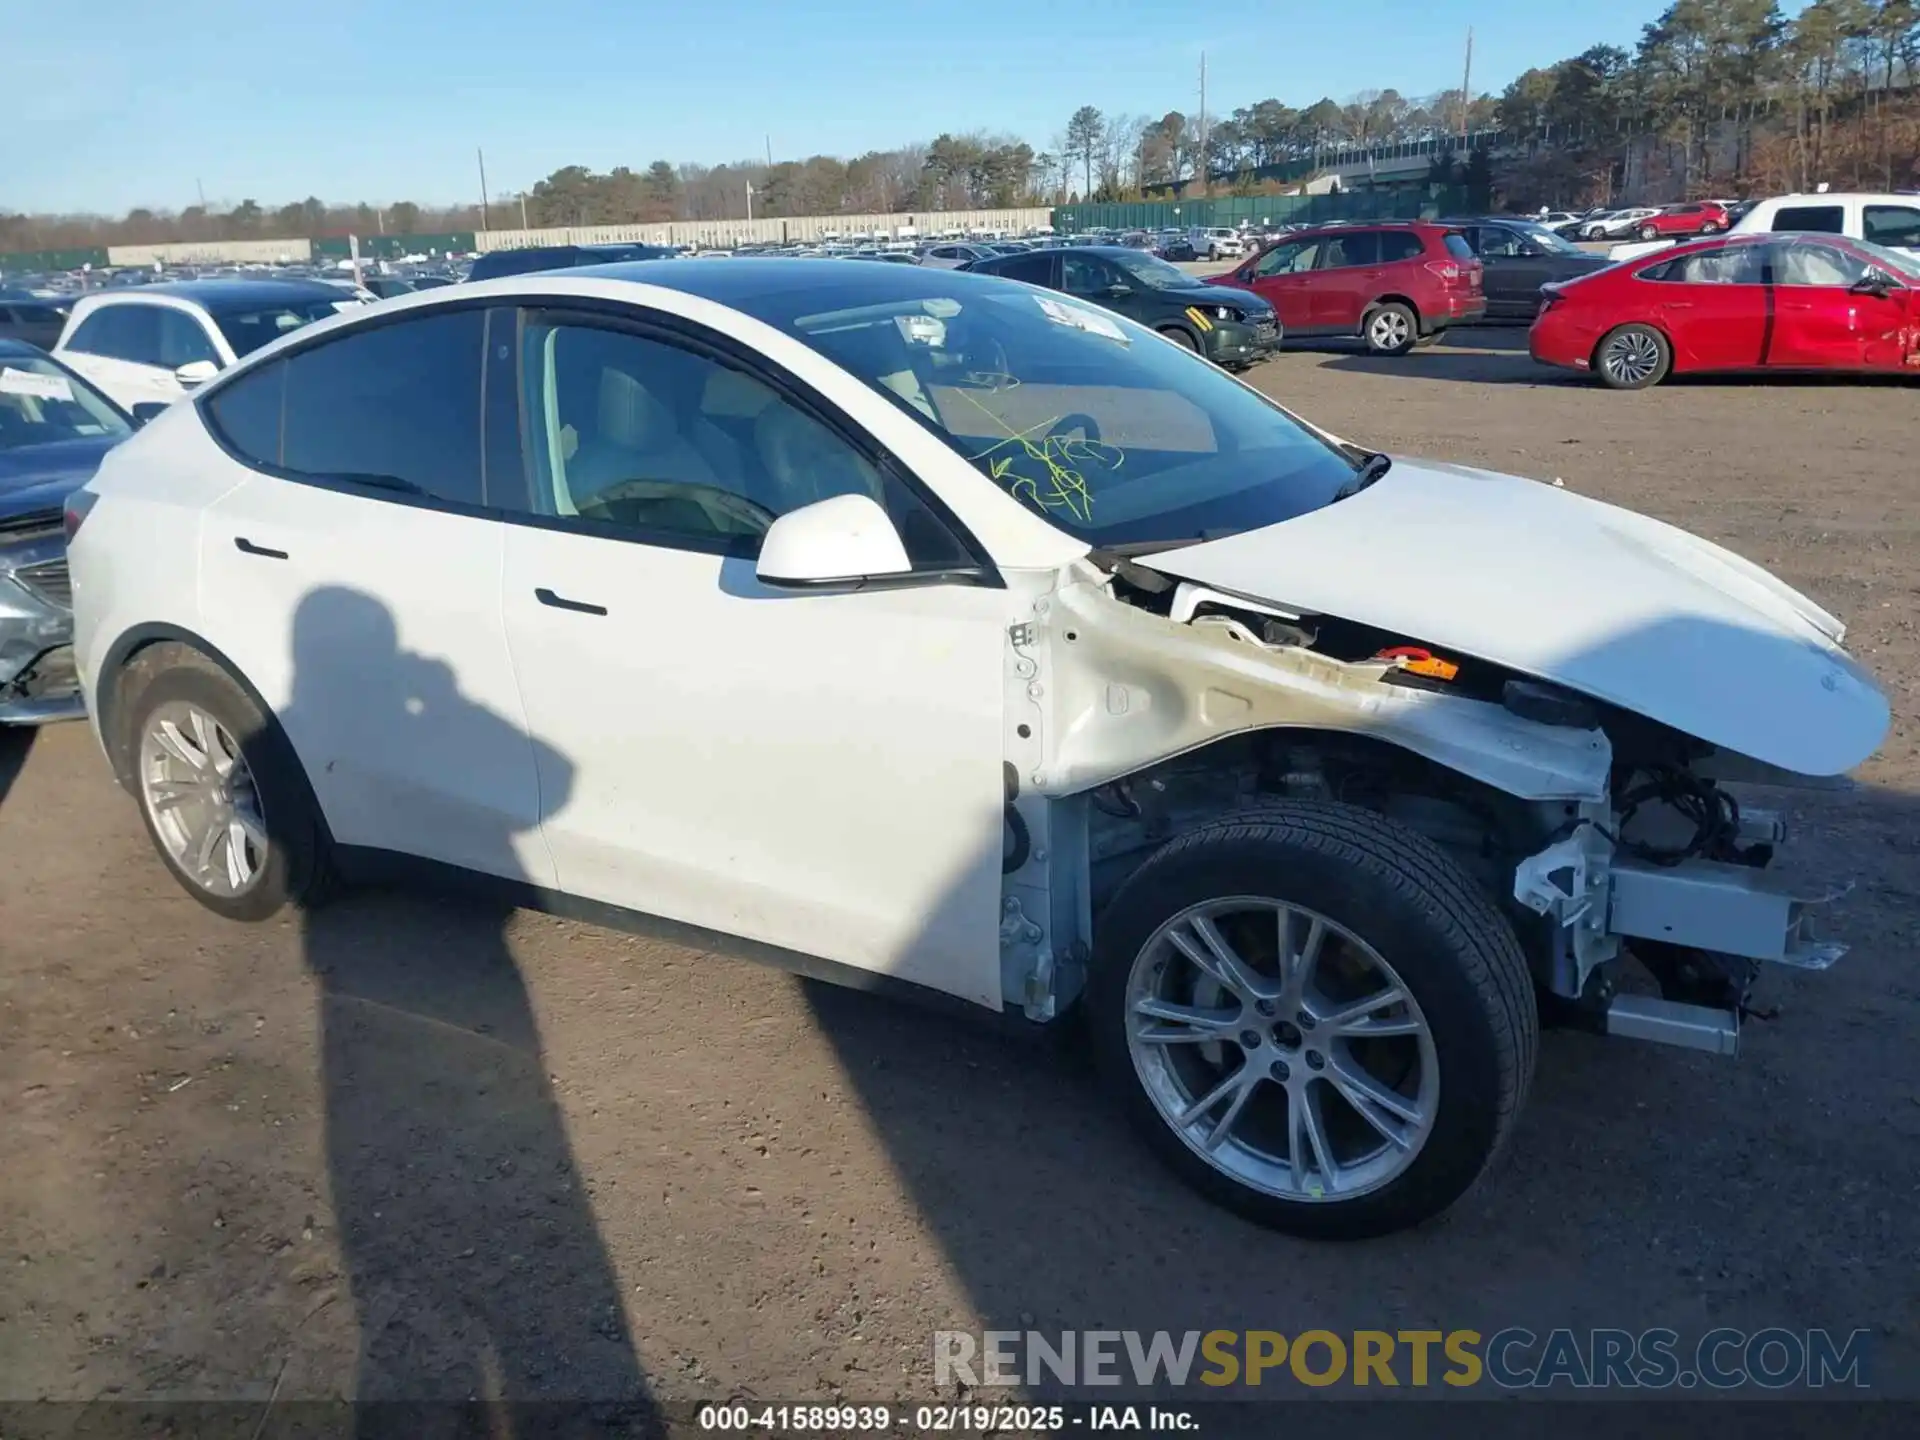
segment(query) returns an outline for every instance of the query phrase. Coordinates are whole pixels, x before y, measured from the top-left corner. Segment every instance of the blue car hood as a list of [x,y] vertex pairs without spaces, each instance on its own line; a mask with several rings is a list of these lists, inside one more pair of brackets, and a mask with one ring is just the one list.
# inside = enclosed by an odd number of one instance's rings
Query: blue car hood
[[122,436],[89,437],[12,449],[0,449],[0,522],[29,515],[60,510],[66,496],[92,478],[104,456]]

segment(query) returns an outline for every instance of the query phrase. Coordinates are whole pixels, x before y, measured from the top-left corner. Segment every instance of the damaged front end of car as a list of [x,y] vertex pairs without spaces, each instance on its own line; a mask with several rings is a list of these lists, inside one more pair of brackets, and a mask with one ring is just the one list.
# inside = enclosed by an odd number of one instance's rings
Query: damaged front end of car
[[1077,997],[1095,921],[1104,903],[1162,844],[1195,827],[1274,800],[1321,800],[1360,806],[1417,832],[1447,852],[1499,903],[1523,945],[1545,1022],[1731,1055],[1763,967],[1826,968],[1845,948],[1816,937],[1814,915],[1832,893],[1797,889],[1774,867],[1786,830],[1779,814],[1740,802],[1725,783],[1832,784],[1717,747],[1646,715],[1416,635],[1296,610],[1099,553],[1034,586],[1006,643],[1008,816],[1011,842],[1002,889],[1003,996],[1033,1020],[1049,1020]]
[[71,650],[72,622],[71,597],[61,516],[57,512],[0,519],[0,725],[35,725],[73,718],[83,713]]

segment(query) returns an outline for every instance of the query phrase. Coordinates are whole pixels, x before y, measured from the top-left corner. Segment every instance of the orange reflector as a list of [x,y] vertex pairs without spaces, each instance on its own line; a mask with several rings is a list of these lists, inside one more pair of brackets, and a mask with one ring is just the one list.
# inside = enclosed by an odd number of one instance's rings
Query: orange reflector
[[1458,675],[1459,667],[1457,663],[1435,656],[1423,647],[1399,646],[1377,652],[1375,659],[1395,662],[1398,668],[1406,672],[1450,682]]

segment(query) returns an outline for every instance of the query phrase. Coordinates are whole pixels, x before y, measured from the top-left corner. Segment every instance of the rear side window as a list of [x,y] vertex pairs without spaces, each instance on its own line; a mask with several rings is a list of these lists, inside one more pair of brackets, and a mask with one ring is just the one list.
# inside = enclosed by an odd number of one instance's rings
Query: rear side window
[[1920,208],[1905,206],[1869,205],[1864,208],[1863,223],[1863,238],[1869,242],[1896,248],[1920,248]]
[[1322,268],[1329,269],[1379,264],[1381,237],[1379,232],[1361,231],[1330,236],[1325,240]]
[[1443,245],[1449,255],[1459,260],[1470,260],[1474,258],[1474,252],[1463,235],[1456,233],[1448,233],[1443,238]]
[[282,361],[243,374],[205,398],[203,411],[222,440],[244,458],[256,464],[275,467],[280,465],[282,406],[287,365]]
[[1051,257],[1044,255],[1025,255],[1007,259],[991,267],[991,273],[1002,277],[1042,286],[1048,283],[1051,273]]
[[[285,370],[279,465],[285,470],[317,479],[359,477],[405,491],[474,506],[484,504],[482,477],[481,388],[485,312],[478,308],[431,314],[355,332],[296,353],[274,366]],[[233,439],[271,412],[267,395],[250,398],[250,413],[234,415],[232,430],[217,409],[216,420]],[[228,392],[224,389],[208,403],[211,409]]]
[[1838,234],[1844,234],[1844,209],[1839,205],[1786,207],[1777,211],[1770,228],[1775,232],[1812,232]]
[[[1392,263],[1417,259],[1423,254],[1423,247],[1419,237],[1412,232],[1397,231],[1380,233],[1380,263]],[[1464,237],[1452,236],[1451,239],[1459,239],[1465,244]]]

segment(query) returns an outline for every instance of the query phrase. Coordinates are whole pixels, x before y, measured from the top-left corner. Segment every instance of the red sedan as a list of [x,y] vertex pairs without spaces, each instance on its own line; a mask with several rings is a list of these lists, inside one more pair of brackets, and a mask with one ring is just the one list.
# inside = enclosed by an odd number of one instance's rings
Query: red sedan
[[1920,261],[1913,254],[1826,234],[1731,235],[1665,250],[1543,289],[1543,306],[1530,331],[1530,353],[1540,363],[1593,372],[1612,389],[1643,389],[1674,372],[1829,370],[1920,372]]
[[1728,229],[1730,225],[1730,216],[1725,206],[1713,201],[1698,201],[1666,206],[1642,221],[1634,231],[1641,240],[1702,235],[1714,233]]

